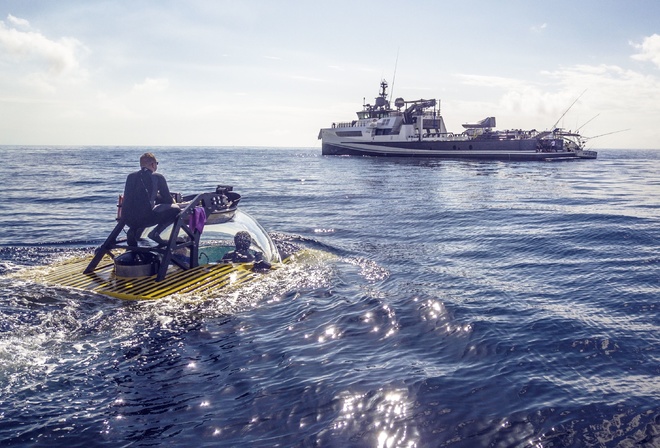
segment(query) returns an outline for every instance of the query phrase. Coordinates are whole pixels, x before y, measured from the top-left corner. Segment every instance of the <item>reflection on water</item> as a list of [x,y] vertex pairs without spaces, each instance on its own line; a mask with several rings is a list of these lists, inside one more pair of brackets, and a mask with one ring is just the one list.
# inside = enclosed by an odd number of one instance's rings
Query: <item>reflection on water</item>
[[[193,164],[189,148],[158,148],[159,161],[173,190],[188,194],[230,183],[243,195],[242,205],[282,243],[310,249],[293,263],[253,283],[200,296],[184,295],[147,303],[131,303],[13,278],[11,274],[27,266],[42,270],[62,258],[87,253],[101,242],[112,226],[117,193],[144,148],[22,149],[10,149],[0,172],[5,222],[0,232],[0,438],[3,446],[214,446],[496,447],[657,446],[660,429],[658,284],[660,237],[657,167],[660,152],[599,152],[599,160],[574,163],[521,163],[394,160],[320,156],[317,150],[205,148],[205,166]],[[97,157],[100,149],[112,162],[91,173],[82,162]],[[236,160],[241,170],[226,170],[225,160]]]
[[404,390],[386,390],[382,388],[374,392],[360,393],[341,392],[337,398],[341,404],[341,410],[331,428],[339,434],[357,434],[366,432],[373,435],[374,439],[364,441],[367,445],[381,447],[414,447],[419,445],[419,433],[408,423],[413,415],[412,413],[414,402],[408,398],[408,392]]

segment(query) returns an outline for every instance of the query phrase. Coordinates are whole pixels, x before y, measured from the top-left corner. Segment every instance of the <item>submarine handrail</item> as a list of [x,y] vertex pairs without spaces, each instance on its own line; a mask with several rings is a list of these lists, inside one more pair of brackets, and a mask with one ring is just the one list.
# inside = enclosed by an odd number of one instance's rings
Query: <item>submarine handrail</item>
[[[160,281],[164,279],[170,263],[175,263],[184,270],[197,267],[199,262],[198,256],[199,241],[201,234],[190,228],[187,220],[197,207],[203,207],[207,218],[211,213],[223,211],[231,212],[236,210],[237,205],[240,200],[240,195],[232,192],[232,199],[225,194],[232,191],[231,187],[218,187],[216,192],[202,193],[184,198],[187,205],[181,210],[172,226],[172,231],[165,247],[149,247],[131,246],[123,243],[127,241],[116,239],[127,224],[124,218],[119,218],[116,225],[102,245],[95,250],[95,254],[83,273],[88,274],[92,273],[106,254],[113,258],[112,249],[128,249],[139,252],[155,252],[161,254],[162,258],[156,280]],[[190,247],[189,259],[187,265],[172,257],[173,250]],[[187,241],[178,242],[177,239],[181,229],[191,238]]]

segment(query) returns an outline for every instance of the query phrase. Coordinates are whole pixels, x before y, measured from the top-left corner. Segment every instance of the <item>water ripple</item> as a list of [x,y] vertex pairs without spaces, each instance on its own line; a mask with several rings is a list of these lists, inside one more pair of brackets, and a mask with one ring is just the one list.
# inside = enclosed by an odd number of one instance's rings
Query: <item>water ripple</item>
[[[231,183],[243,194],[244,204],[283,246],[309,248],[308,256],[250,285],[200,296],[186,295],[155,302],[131,303],[13,278],[12,273],[88,252],[104,238],[114,218],[116,197],[143,148],[6,148],[9,153],[0,180],[6,199],[0,206],[6,220],[0,232],[0,438],[4,446],[287,446],[490,447],[657,446],[660,432],[658,281],[660,271],[657,178],[658,151],[604,151],[596,162],[565,164],[398,160],[320,156],[317,149],[204,148],[207,162],[201,167],[191,162],[190,148],[155,148],[173,190],[187,193]],[[101,152],[108,161],[92,173],[82,163]],[[226,160],[239,161],[240,169],[228,170]]]

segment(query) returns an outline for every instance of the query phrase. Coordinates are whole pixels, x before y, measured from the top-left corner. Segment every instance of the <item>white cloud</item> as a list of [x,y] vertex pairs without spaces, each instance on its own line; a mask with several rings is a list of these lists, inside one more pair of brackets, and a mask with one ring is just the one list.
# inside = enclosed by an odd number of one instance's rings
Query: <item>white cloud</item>
[[657,106],[660,102],[660,78],[612,65],[601,64],[596,66],[582,65],[556,71],[548,74],[558,80],[565,89],[588,89],[584,102],[588,102],[598,109],[608,109],[622,111],[628,111],[636,114],[643,109],[652,114],[657,110]]
[[494,76],[459,74],[457,76],[463,85],[478,87],[488,87],[511,88],[519,87],[524,82],[518,79]]
[[[487,76],[463,75],[459,77],[462,83],[473,88],[480,88],[478,100],[464,101],[455,110],[458,115],[452,118],[469,121],[475,110],[481,110],[485,116],[489,114],[497,115],[498,128],[528,128],[547,129],[558,119],[557,126],[575,129],[589,122],[584,131],[588,136],[603,135],[626,129],[634,129],[634,134],[627,132],[608,136],[594,141],[596,145],[627,147],[642,147],[660,141],[660,133],[657,129],[657,123],[660,119],[660,78],[652,75],[614,65],[600,64],[592,65],[582,64],[550,71],[543,71],[534,79],[523,79]],[[589,121],[597,115],[597,120]]]
[[10,14],[9,14],[7,18],[8,22],[17,27],[28,28],[30,26],[28,21],[24,19],[22,19],[15,17]]
[[630,44],[640,52],[631,56],[633,59],[643,61],[650,61],[660,68],[660,35],[654,34],[645,38],[641,44],[630,43]]
[[171,112],[176,114],[181,108],[171,108],[172,94],[169,90],[169,80],[165,78],[147,78],[143,81],[133,85],[130,90],[117,90],[112,93],[102,92],[97,93],[95,106],[102,115],[115,122],[137,121],[143,122],[151,117],[160,117]]
[[562,103],[566,105],[564,95],[555,93],[551,93],[533,86],[528,85],[518,89],[508,91],[500,98],[500,104],[503,110],[508,112],[521,113],[525,115],[549,115],[555,113]]
[[123,97],[118,97],[115,95],[110,95],[102,92],[97,94],[95,103],[97,115],[101,115],[105,117],[109,120],[135,120],[141,117],[140,115],[134,112]]
[[291,75],[290,77],[295,80],[302,81],[318,83],[326,83],[327,81],[326,79],[322,78],[305,76],[301,75]]
[[535,32],[539,33],[544,31],[547,27],[548,26],[547,23],[544,23],[540,25],[533,25],[531,28],[532,31]]
[[29,88],[41,93],[54,94],[57,90],[47,75],[38,72],[34,72],[26,75],[20,81],[20,83],[25,85]]
[[[11,27],[0,20],[0,57],[11,62],[14,76],[25,83],[34,82],[35,87],[48,91],[53,90],[55,81],[77,82],[86,78],[87,74],[80,64],[79,55],[88,51],[77,39],[66,37],[55,40],[50,39],[38,32],[30,30],[28,21],[9,15],[7,20]],[[24,31],[16,28],[28,28]]]
[[137,84],[133,86],[133,92],[140,93],[160,93],[166,91],[169,87],[169,80],[165,78],[146,78],[144,82]]

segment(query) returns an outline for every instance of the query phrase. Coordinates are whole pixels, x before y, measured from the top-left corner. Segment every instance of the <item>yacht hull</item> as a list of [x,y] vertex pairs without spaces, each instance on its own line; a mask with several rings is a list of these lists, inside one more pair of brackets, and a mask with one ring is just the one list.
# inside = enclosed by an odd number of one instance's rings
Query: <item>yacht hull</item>
[[577,151],[545,152],[537,149],[537,140],[523,140],[511,142],[460,142],[435,141],[395,142],[365,142],[345,141],[333,143],[322,142],[322,155],[339,155],[385,157],[407,157],[430,158],[487,160],[524,161],[540,161],[552,159],[578,159],[583,158],[596,159],[596,153],[592,151]]

